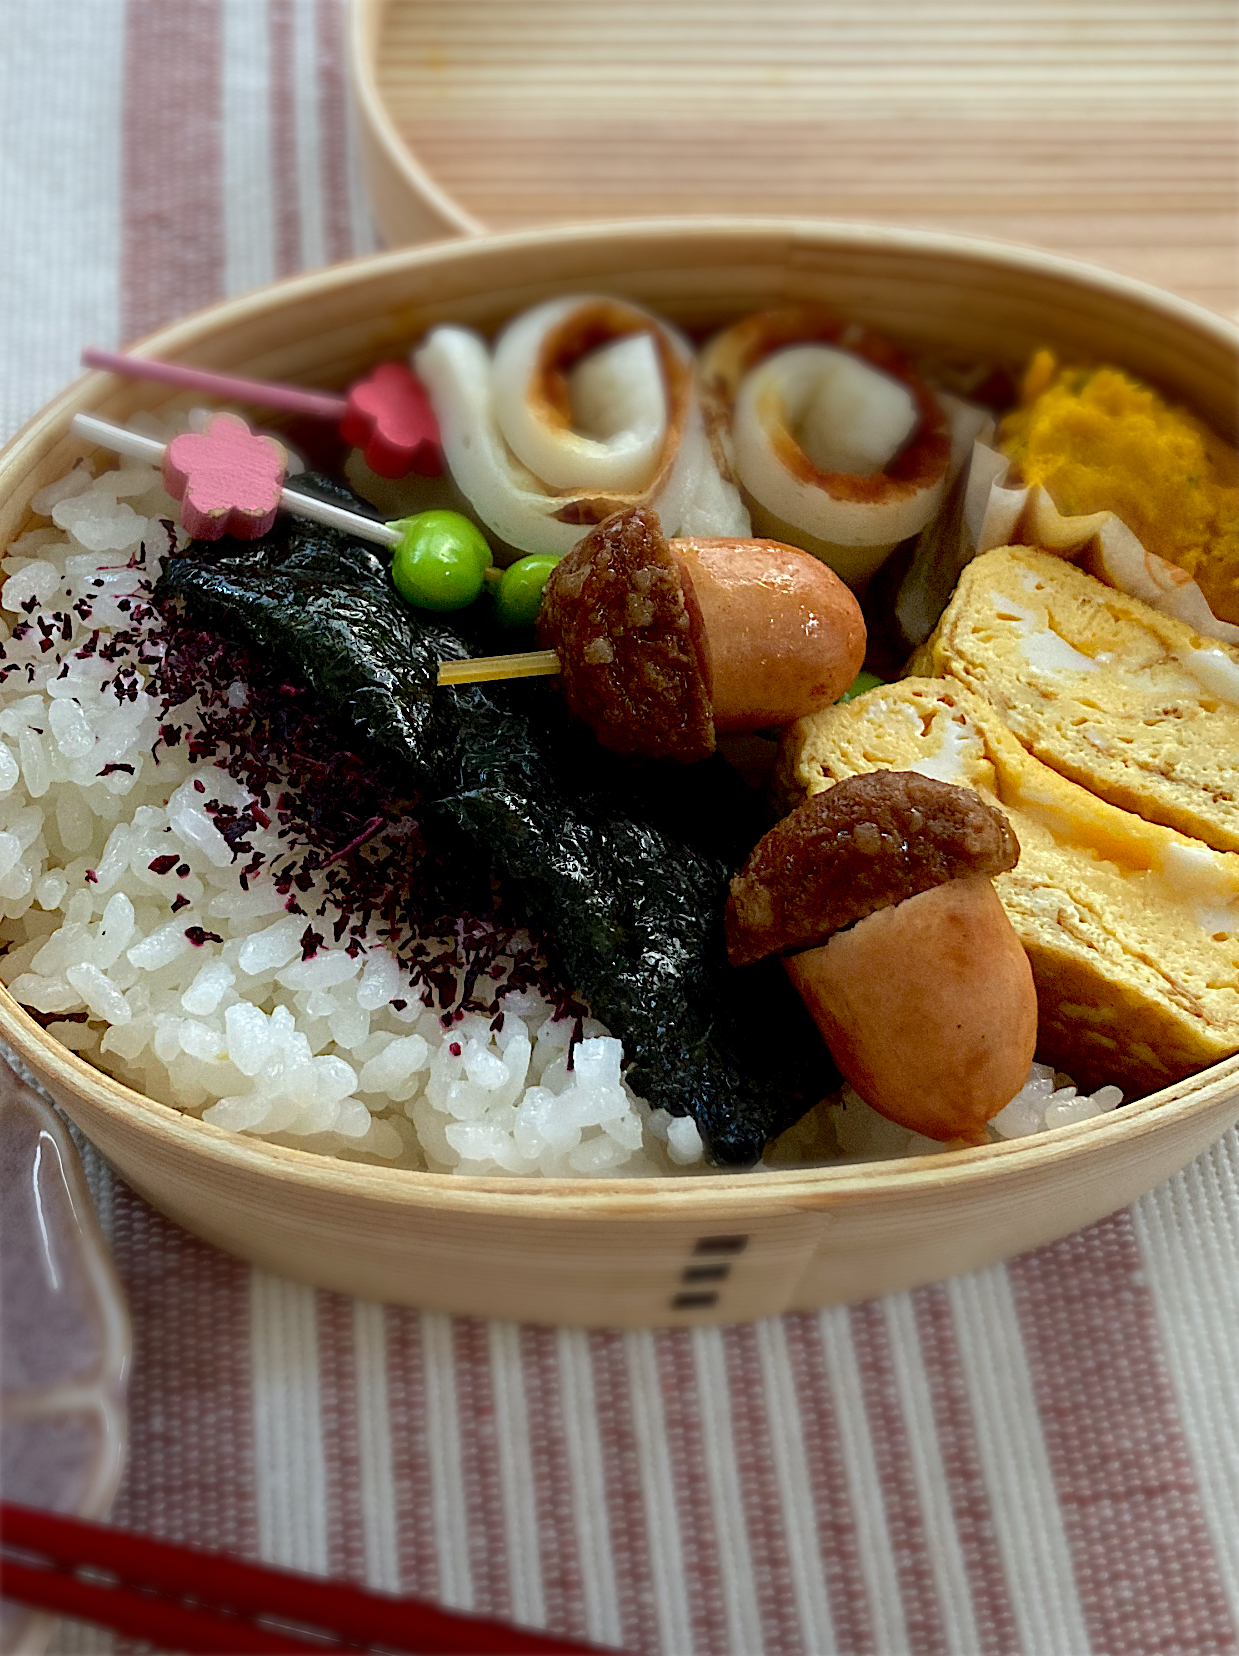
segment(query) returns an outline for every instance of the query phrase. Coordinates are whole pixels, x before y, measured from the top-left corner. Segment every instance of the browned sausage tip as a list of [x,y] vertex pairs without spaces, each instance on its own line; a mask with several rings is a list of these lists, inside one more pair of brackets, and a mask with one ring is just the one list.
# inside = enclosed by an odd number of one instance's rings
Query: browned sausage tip
[[772,954],[813,947],[867,915],[944,882],[976,874],[991,877],[1016,865],[1019,844],[1005,816],[973,791],[912,772],[877,771],[848,778],[810,798],[766,834],[732,882],[727,914],[727,943],[733,965],[743,965]]

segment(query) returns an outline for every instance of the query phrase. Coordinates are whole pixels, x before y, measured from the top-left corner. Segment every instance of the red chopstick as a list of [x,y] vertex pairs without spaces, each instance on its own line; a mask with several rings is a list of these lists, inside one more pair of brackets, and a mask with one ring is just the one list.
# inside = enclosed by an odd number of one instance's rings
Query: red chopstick
[[4,1599],[105,1626],[129,1637],[152,1643],[160,1650],[208,1653],[218,1656],[236,1652],[241,1656],[282,1656],[286,1653],[320,1652],[330,1656],[346,1649],[337,1642],[310,1641],[265,1628],[249,1618],[232,1618],[169,1600],[87,1580],[58,1569],[28,1566],[5,1558],[0,1568]]
[[[0,1561],[0,1594],[15,1601],[106,1625],[164,1648],[205,1654],[330,1651],[380,1644],[386,1650],[437,1656],[596,1656],[599,1647],[559,1639],[540,1632],[449,1612],[417,1600],[372,1593],[356,1587],[272,1568],[0,1501],[0,1541],[7,1553]],[[85,1567],[118,1577],[114,1583],[84,1578],[73,1572]],[[287,1630],[269,1625],[271,1617],[294,1625]]]

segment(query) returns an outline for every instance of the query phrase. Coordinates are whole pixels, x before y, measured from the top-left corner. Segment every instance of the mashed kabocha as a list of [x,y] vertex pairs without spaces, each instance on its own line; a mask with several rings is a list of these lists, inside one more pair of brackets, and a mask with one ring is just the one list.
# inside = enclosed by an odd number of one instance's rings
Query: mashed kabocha
[[1070,517],[1109,510],[1119,517],[1148,550],[1185,570],[1197,581],[1216,616],[1239,623],[1239,456],[1186,410],[1167,404],[1156,392],[1113,367],[1060,367],[1050,351],[1037,352],[1025,378],[1020,406],[1001,422],[998,447],[1011,459],[1016,482],[1044,487],[1059,512]]

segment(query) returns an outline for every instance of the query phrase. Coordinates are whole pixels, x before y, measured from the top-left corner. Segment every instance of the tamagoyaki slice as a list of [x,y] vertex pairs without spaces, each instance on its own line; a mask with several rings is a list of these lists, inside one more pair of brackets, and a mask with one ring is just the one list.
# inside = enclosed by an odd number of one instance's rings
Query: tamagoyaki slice
[[934,634],[913,658],[912,672],[954,679],[987,697],[1022,744],[1043,762],[1112,803],[1229,852],[1239,850],[1239,649],[1200,635],[1192,627],[1108,586],[1059,557],[1027,547],[1011,546],[984,553],[967,566]]
[[1239,1050],[1239,854],[1223,852],[1101,800],[1040,762],[1021,745],[992,705],[953,680],[906,678],[796,722],[783,736],[775,783],[787,807],[848,777],[879,769],[912,770],[979,790],[1004,811],[1022,846],[1019,864],[995,879],[995,888],[1032,964],[1039,1002],[1039,1057],[1070,1074],[1082,1090],[1113,1082],[1135,1097],[1169,1084]]

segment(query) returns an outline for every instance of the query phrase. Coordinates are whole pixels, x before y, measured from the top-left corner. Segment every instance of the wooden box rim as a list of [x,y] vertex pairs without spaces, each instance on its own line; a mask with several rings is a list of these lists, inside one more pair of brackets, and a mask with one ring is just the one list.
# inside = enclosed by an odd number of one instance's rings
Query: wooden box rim
[[[1141,1139],[1206,1111],[1239,1085],[1239,1054],[1110,1115],[1021,1139],[923,1157],[796,1169],[618,1179],[554,1179],[436,1173],[348,1162],[216,1128],[117,1082],[56,1041],[0,985],[0,1033],[37,1074],[49,1070],[58,1084],[102,1112],[140,1121],[155,1137],[220,1165],[262,1169],[301,1187],[376,1195],[396,1204],[512,1216],[595,1214],[620,1219],[672,1212],[687,1219],[702,1208],[727,1219],[822,1208],[929,1185],[963,1194],[1010,1169],[1011,1158],[1043,1167],[1074,1159],[1094,1143]],[[1218,349],[1239,354],[1239,326],[1199,305],[1120,274],[1027,247],[984,238],[846,222],[712,215],[691,219],[632,219],[494,234],[371,255],[282,280],[237,298],[216,303],[157,330],[130,348],[140,354],[193,361],[195,344],[244,320],[251,323],[273,310],[370,279],[418,269],[444,259],[480,265],[541,247],[577,247],[624,238],[631,249],[651,252],[690,240],[760,243],[762,263],[787,263],[797,247],[943,254],[982,267],[1000,266],[1062,279],[1064,286],[1124,299],[1189,327]],[[94,407],[118,382],[109,374],[93,372],[81,376],[29,420],[0,451],[0,533],[15,534],[29,510],[5,511],[10,491],[55,450],[86,452],[66,433],[73,414]]]
[[[468,212],[434,178],[400,136],[380,92],[377,75],[378,44],[391,0],[349,0],[347,43],[350,83],[363,141],[372,148],[371,171],[382,175],[382,188],[407,194],[406,212],[410,207],[425,220],[421,228],[427,236],[438,234],[472,236],[486,234],[487,226]],[[384,202],[375,202],[381,212]]]

